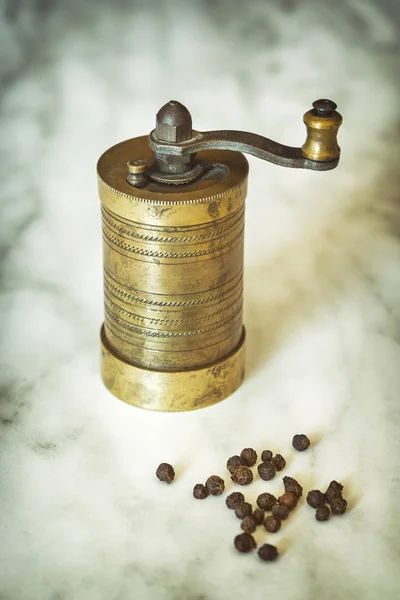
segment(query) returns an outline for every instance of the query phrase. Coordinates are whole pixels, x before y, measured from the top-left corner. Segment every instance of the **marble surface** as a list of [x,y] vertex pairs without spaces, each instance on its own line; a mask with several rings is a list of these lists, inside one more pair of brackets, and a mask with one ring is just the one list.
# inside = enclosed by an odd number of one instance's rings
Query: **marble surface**
[[[232,2],[217,0],[210,2],[107,2],[9,3],[1,23],[0,42],[5,57],[0,70],[2,84],[1,121],[1,300],[0,513],[0,600],[206,600],[274,598],[284,600],[395,599],[400,597],[398,504],[400,492],[400,383],[399,54],[399,9],[395,2],[295,2]],[[340,138],[344,156],[338,170],[323,174],[285,170],[251,159],[246,238],[245,321],[248,333],[246,381],[237,393],[219,405],[193,413],[165,414],[144,412],[117,401],[103,388],[99,375],[99,329],[102,319],[102,270],[100,224],[95,177],[95,161],[106,148],[123,139],[150,131],[156,110],[172,96],[189,106],[197,129],[230,128],[258,131],[285,143],[300,144],[304,136],[302,115],[316,97],[334,97],[345,119]],[[277,563],[264,565],[255,555],[239,556],[231,545],[240,523],[224,506],[224,497],[192,500],[191,487],[213,473],[223,475],[226,458],[246,446],[274,449],[288,458],[285,474],[297,476],[305,488],[324,487],[333,477],[345,483],[350,510],[345,516],[320,525],[303,502],[276,537],[256,533],[258,542],[274,540],[282,555]],[[173,463],[178,473],[170,487],[156,481],[154,471],[161,460]],[[245,493],[252,502],[261,490],[280,493],[281,480],[254,482]],[[308,452],[297,454],[289,446],[295,432],[307,432],[314,443]]]

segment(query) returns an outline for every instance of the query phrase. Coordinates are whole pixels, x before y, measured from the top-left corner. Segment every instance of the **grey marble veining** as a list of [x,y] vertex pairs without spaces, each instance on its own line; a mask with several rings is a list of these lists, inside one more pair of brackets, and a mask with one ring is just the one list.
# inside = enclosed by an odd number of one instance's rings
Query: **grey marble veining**
[[[0,600],[207,600],[279,598],[286,600],[396,599],[400,596],[398,502],[400,491],[400,374],[399,61],[399,11],[395,2],[295,2],[184,2],[68,2],[9,3],[0,30],[2,98],[0,106],[2,214],[0,244],[1,275],[0,536]],[[196,129],[229,128],[253,130],[292,145],[303,141],[302,113],[320,95],[335,98],[345,119],[340,135],[343,157],[339,170],[321,174],[280,169],[251,159],[246,232],[245,317],[248,336],[246,380],[240,390],[225,402],[199,412],[180,414],[148,413],[115,400],[99,382],[98,333],[102,318],[102,274],[100,224],[94,165],[104,149],[118,141],[150,131],[157,108],[173,97],[190,107]],[[232,544],[240,523],[224,506],[224,497],[198,502],[191,499],[192,486],[213,473],[224,475],[226,458],[247,446],[273,449],[287,457],[286,474],[298,477],[306,489],[326,486],[333,477],[345,483],[350,510],[345,516],[319,525],[303,502],[275,538],[257,531],[257,543],[275,540],[282,556],[273,566],[236,553]],[[162,460],[176,465],[177,478],[172,486],[162,486],[153,475]],[[245,493],[252,503],[262,490],[281,493],[281,480],[255,481]],[[300,455],[289,448],[293,433],[307,431],[314,442],[311,449]]]

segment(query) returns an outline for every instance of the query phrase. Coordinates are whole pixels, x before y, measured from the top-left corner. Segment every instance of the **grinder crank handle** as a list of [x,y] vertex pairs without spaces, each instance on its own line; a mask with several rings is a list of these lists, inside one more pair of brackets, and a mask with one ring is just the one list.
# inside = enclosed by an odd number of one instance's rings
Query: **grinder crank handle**
[[200,132],[195,130],[189,130],[181,136],[187,139],[172,141],[172,137],[179,137],[179,126],[175,126],[174,131],[169,123],[161,122],[163,116],[159,113],[157,121],[157,128],[150,133],[149,144],[158,159],[162,161],[167,157],[182,157],[206,150],[229,150],[238,151],[249,154],[277,165],[294,168],[302,168],[323,171],[335,168],[339,162],[340,154],[340,149],[337,142],[337,134],[343,118],[336,110],[337,106],[333,101],[322,99],[313,102],[313,109],[304,114],[304,122],[307,128],[307,138],[302,147],[293,147],[284,145],[257,134],[247,132],[230,130]]

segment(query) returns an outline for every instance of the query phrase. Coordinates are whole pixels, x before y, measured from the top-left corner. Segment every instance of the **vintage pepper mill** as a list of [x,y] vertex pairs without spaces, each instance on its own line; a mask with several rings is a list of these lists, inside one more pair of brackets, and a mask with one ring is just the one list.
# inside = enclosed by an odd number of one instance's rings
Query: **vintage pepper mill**
[[170,101],[157,113],[156,128],[149,135],[124,141],[107,150],[98,161],[98,179],[102,210],[104,260],[105,321],[101,331],[103,381],[112,394],[129,403],[152,410],[181,411],[203,407],[222,400],[239,387],[243,379],[245,332],[242,321],[244,216],[248,169],[248,163],[242,151],[278,165],[322,171],[335,168],[339,161],[340,149],[337,143],[337,133],[342,121],[333,101],[318,99],[304,116],[307,132],[306,141],[301,148],[285,146],[255,134],[237,131],[194,131],[190,112],[180,102]]

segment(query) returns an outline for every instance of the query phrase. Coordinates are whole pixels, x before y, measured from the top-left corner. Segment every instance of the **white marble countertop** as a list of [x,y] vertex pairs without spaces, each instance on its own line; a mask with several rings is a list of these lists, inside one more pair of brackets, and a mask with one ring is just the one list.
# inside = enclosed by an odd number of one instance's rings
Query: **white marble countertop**
[[[272,598],[278,600],[394,600],[400,596],[398,503],[400,495],[400,293],[398,84],[393,75],[398,64],[399,33],[385,3],[347,1],[315,12],[313,2],[252,3],[244,10],[236,3],[170,3],[155,20],[155,2],[127,9],[121,5],[60,3],[46,19],[28,12],[1,26],[8,52],[0,117],[2,121],[2,269],[1,310],[3,399],[0,406],[0,600],[211,600]],[[102,316],[101,232],[94,171],[97,157],[114,142],[150,131],[156,110],[172,96],[189,106],[197,129],[228,128],[254,130],[286,143],[301,143],[304,136],[302,114],[319,95],[335,98],[345,119],[339,139],[344,152],[340,167],[331,173],[295,172],[251,160],[246,232],[245,321],[247,332],[247,374],[243,386],[229,400],[200,411],[178,414],[148,413],[112,398],[99,379],[99,332]],[[306,491],[336,479],[344,483],[349,512],[319,524],[304,500],[276,536],[256,532],[257,541],[276,543],[282,556],[273,564],[262,563],[256,555],[239,555],[232,546],[240,523],[224,505],[226,494],[236,488],[229,482],[225,495],[200,502],[192,499],[192,487],[212,474],[226,476],[225,459],[247,446],[281,452],[289,462],[283,474],[297,476]],[[280,494],[281,478],[268,482],[257,479],[244,493],[252,503],[262,490]],[[158,482],[153,472],[164,460],[176,466],[177,479],[170,487]],[[290,448],[292,436],[302,431],[312,438],[312,447],[301,455]],[[41,22],[40,39],[34,27]]]

